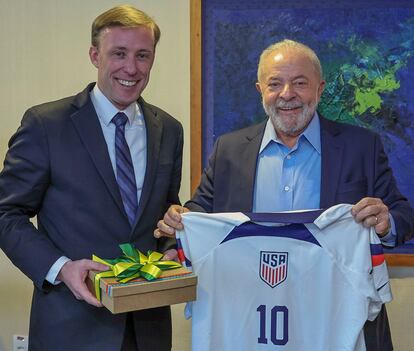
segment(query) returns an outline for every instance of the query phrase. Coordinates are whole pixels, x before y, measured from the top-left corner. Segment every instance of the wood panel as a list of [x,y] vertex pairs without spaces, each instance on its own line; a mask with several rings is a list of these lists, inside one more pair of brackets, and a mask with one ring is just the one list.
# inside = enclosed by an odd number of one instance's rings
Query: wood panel
[[414,266],[414,255],[412,254],[385,254],[385,259],[388,266]]
[[202,19],[202,0],[191,0],[190,3],[190,86],[190,101],[191,105],[190,110],[190,126],[191,130],[190,141],[190,167],[191,193],[193,194],[200,181],[202,166],[202,132],[202,122],[201,118],[202,112]]

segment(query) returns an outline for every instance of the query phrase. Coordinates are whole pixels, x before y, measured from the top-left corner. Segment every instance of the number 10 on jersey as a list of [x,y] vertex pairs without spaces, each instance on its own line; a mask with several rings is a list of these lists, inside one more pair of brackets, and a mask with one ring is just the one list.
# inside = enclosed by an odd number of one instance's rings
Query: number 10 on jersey
[[288,310],[286,306],[275,306],[270,309],[270,316],[268,315],[266,305],[261,305],[257,308],[257,312],[259,312],[260,318],[260,329],[258,341],[259,344],[268,344],[268,337],[266,334],[268,324],[268,317],[270,317],[270,338],[271,342],[275,345],[286,345],[288,341]]

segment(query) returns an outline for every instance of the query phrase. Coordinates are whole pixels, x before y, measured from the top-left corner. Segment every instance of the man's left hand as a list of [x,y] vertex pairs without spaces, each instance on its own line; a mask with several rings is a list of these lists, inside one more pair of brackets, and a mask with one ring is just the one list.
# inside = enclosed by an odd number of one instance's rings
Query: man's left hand
[[179,262],[177,250],[173,249],[169,249],[164,252],[164,256],[163,256],[162,260],[169,260]]
[[391,225],[389,218],[389,212],[388,207],[384,204],[382,200],[378,198],[366,197],[361,200],[356,204],[352,208],[351,212],[355,219],[358,223],[362,223],[365,227],[369,227],[373,226],[378,236],[382,237],[389,233]]

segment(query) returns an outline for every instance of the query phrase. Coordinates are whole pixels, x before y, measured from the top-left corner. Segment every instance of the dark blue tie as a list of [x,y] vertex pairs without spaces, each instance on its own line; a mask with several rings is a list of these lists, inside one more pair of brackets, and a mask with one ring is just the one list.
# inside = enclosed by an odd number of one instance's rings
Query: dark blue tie
[[113,117],[112,122],[116,125],[115,142],[116,170],[117,174],[117,181],[125,210],[129,221],[132,227],[136,217],[138,207],[137,194],[137,190],[133,165],[129,148],[125,138],[125,125],[128,119],[124,113],[120,112]]

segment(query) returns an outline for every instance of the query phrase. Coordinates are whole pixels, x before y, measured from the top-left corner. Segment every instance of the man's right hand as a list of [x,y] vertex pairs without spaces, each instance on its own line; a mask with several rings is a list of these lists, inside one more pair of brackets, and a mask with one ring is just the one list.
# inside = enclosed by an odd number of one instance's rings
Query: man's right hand
[[90,292],[87,286],[85,281],[87,278],[89,270],[102,271],[108,270],[108,266],[88,259],[84,259],[80,260],[74,261],[69,261],[64,264],[61,269],[57,277],[57,279],[63,282],[71,291],[75,297],[79,300],[83,300],[89,304],[97,307],[101,307],[103,306],[101,302],[97,300],[95,296]]
[[175,230],[183,230],[183,225],[181,221],[182,219],[181,214],[189,211],[189,209],[179,205],[171,205],[165,214],[163,219],[158,222],[157,227],[154,231],[154,235],[156,238],[165,237],[175,237]]

